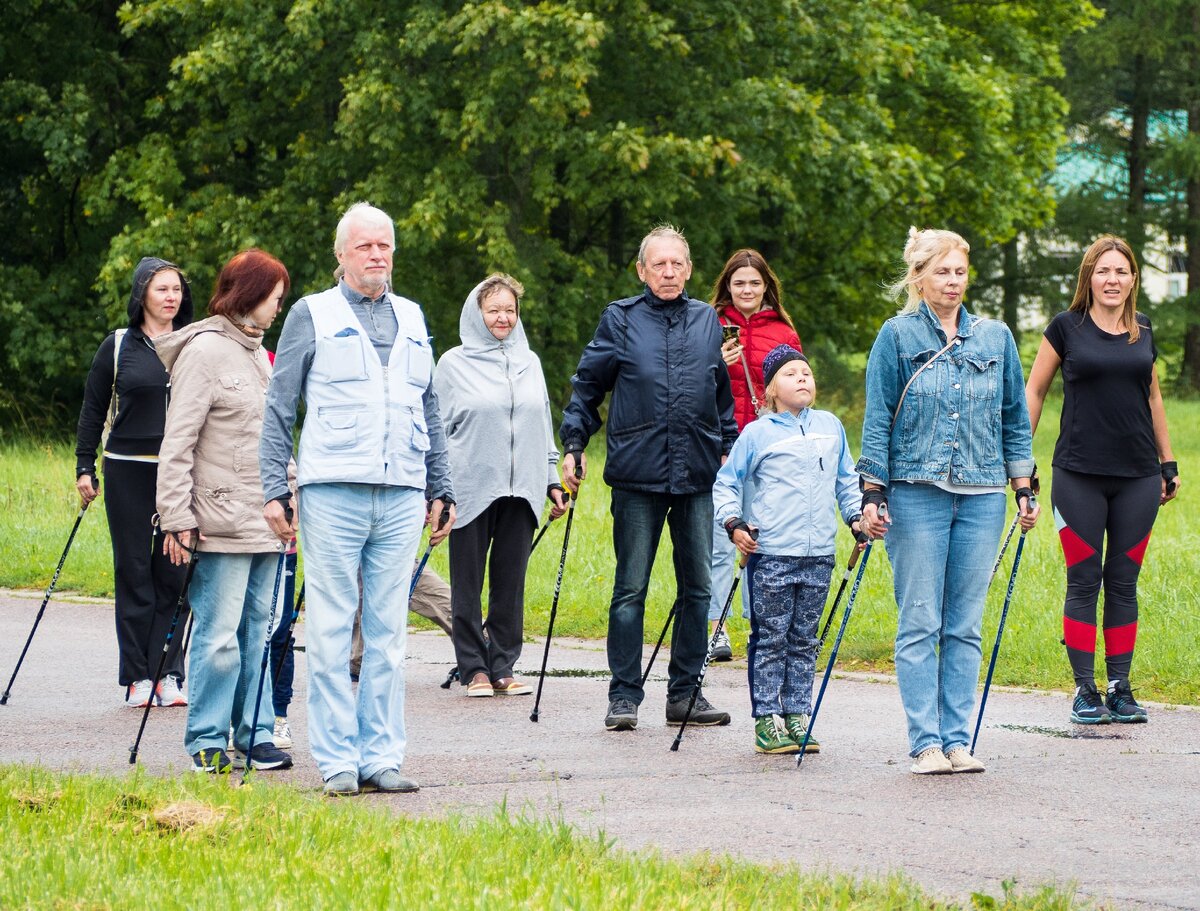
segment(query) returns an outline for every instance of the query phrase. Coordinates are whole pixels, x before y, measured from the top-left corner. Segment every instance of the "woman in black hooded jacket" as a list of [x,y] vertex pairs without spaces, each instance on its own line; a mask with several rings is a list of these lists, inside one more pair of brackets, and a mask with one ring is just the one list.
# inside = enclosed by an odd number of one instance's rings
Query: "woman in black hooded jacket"
[[99,495],[96,458],[106,423],[110,423],[107,439],[103,441],[106,513],[113,547],[116,627],[119,652],[119,681],[129,705],[140,708],[153,698],[161,705],[187,705],[181,687],[185,672],[180,636],[174,638],[157,691],[152,692],[152,680],[186,571],[163,555],[162,543],[154,524],[158,453],[164,431],[169,377],[155,352],[153,340],[191,322],[193,312],[190,288],[178,267],[165,260],[147,256],[136,267],[128,309],[129,327],[109,334],[100,344],[88,375],[77,430],[76,485],[85,506]]

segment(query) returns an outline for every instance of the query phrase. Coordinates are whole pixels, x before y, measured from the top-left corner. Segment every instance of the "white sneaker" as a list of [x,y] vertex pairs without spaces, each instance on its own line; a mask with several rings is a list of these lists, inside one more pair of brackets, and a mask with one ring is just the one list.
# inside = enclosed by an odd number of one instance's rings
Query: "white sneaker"
[[273,736],[273,740],[276,747],[280,749],[285,749],[293,746],[293,740],[288,721],[286,717],[277,716],[275,720]]
[[723,628],[716,634],[711,655],[711,660],[718,661],[729,661],[733,659],[733,654],[730,639],[726,630]]
[[148,679],[136,681],[127,687],[126,703],[131,707],[136,708],[144,708],[149,704],[153,696],[152,681]]
[[912,774],[948,774],[954,771],[953,767],[950,762],[939,747],[929,747],[921,752],[914,760],[911,770]]
[[983,763],[972,755],[966,748],[960,746],[950,750],[946,757],[955,773],[978,773],[986,771]]
[[188,702],[180,686],[180,681],[176,677],[169,675],[159,681],[156,693],[156,701],[158,706],[186,706]]

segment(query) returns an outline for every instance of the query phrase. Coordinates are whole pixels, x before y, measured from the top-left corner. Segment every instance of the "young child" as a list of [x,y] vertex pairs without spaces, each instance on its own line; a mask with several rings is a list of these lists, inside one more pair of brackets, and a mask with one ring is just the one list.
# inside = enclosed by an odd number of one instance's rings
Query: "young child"
[[[828,594],[835,556],[836,507],[853,531],[861,515],[859,484],[843,426],[832,413],[811,409],[816,387],[807,357],[789,345],[778,345],[763,360],[766,404],[774,411],[747,425],[717,476],[713,493],[715,514],[741,553],[748,556],[744,579],[749,590],[751,621],[748,654],[750,692],[755,723],[755,751],[763,753],[799,753],[811,708],[818,625]],[[818,752],[819,746],[810,737],[807,752]],[[749,534],[758,529],[757,541]]]

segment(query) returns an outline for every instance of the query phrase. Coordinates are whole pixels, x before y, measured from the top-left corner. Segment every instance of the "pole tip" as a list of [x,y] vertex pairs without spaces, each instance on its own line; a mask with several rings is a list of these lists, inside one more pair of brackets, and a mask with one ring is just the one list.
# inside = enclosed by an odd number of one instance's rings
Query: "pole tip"
[[8,701],[9,697],[9,692],[5,692],[0,698],[0,705],[6,705]]
[[538,723],[539,719],[538,712],[534,711],[529,717],[531,722]]
[[672,743],[670,751],[674,752],[678,752],[679,748],[679,741],[677,740]]

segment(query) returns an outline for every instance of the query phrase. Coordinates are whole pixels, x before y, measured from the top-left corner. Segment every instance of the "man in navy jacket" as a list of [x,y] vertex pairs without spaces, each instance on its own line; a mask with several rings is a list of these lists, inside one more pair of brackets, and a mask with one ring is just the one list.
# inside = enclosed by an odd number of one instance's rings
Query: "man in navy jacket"
[[[603,478],[611,486],[616,566],[608,633],[608,660],[612,675],[605,727],[612,731],[636,728],[637,709],[644,696],[640,681],[645,599],[664,520],[670,528],[676,575],[676,622],[672,633],[666,723],[682,724],[705,655],[713,511],[711,494],[716,473],[737,436],[728,371],[720,355],[721,330],[713,307],[688,297],[684,286],[693,271],[687,242],[678,230],[662,225],[642,239],[636,270],[645,287],[640,295],[611,303],[602,314],[595,336],[585,349],[572,381],[573,393],[559,430],[564,450],[564,480],[573,493],[578,487],[576,465],[586,474],[585,446],[601,425],[599,408],[608,392],[612,394],[607,423],[607,458]],[[715,708],[700,694],[688,724],[717,725],[729,723],[729,714]]]

